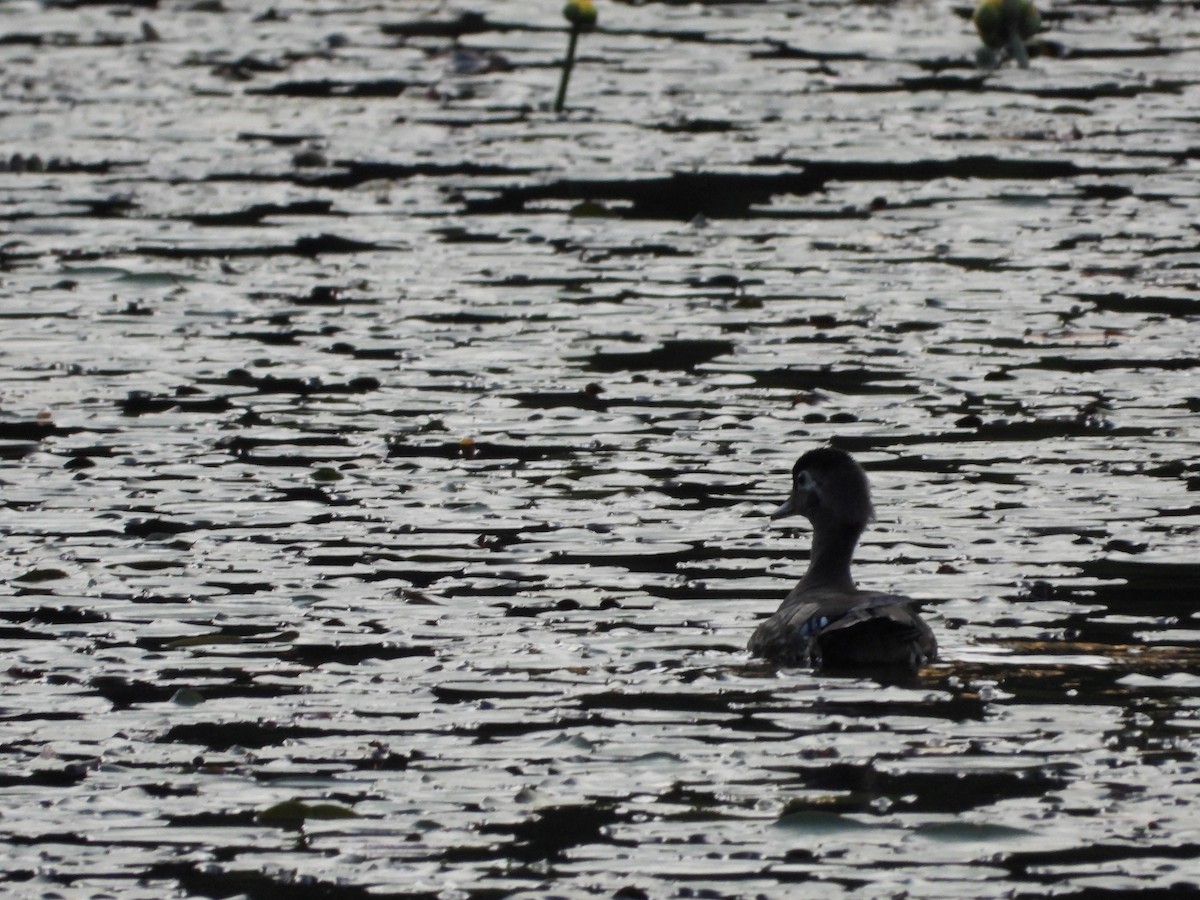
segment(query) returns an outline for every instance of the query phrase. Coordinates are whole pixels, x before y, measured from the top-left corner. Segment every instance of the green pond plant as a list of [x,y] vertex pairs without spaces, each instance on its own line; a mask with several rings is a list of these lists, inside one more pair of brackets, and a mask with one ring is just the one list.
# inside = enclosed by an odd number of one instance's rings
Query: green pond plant
[[1002,61],[1002,55],[1005,51],[1023,68],[1027,68],[1030,62],[1025,42],[1041,29],[1040,15],[1031,0],[979,0],[973,15],[972,20],[984,44],[976,54],[981,67],[993,68]]
[[555,113],[563,111],[570,77],[574,64],[578,38],[581,33],[594,29],[597,19],[597,13],[592,0],[569,0],[563,8],[563,15],[570,25],[568,46],[562,69],[559,86],[554,105]]

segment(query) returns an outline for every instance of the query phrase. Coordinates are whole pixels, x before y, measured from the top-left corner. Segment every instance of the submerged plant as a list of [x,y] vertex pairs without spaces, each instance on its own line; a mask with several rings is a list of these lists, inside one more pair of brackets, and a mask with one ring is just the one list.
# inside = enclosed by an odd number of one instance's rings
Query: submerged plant
[[1015,59],[1020,67],[1027,68],[1030,62],[1025,42],[1041,29],[1040,15],[1031,0],[979,0],[972,18],[974,24],[984,44],[977,54],[980,64],[989,68],[998,65],[1001,60],[1001,53],[1005,51]]
[[564,61],[558,90],[554,106],[554,112],[561,112],[564,106],[570,77],[574,64],[578,36],[583,32],[592,30],[596,25],[597,15],[593,0],[569,0],[563,9],[563,15],[570,24],[568,48]]

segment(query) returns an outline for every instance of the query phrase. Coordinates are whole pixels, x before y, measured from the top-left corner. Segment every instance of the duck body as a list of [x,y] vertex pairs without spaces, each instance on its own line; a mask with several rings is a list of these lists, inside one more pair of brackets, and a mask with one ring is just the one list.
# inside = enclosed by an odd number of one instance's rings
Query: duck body
[[860,535],[874,515],[866,474],[847,453],[822,447],[802,455],[794,467],[792,494],[771,518],[802,514],[813,524],[813,546],[807,573],[787,596],[776,613],[759,625],[749,641],[749,652],[778,665],[823,668],[903,667],[915,670],[937,657],[937,643],[932,631],[913,609],[913,601],[900,594],[859,590],[850,575],[850,563]]
[[901,666],[915,670],[936,657],[936,640],[929,627],[911,607],[912,601],[901,595],[870,591],[830,589],[797,590],[791,593],[775,614],[758,626],[749,643],[750,653],[782,666],[822,668],[859,668],[877,666]]

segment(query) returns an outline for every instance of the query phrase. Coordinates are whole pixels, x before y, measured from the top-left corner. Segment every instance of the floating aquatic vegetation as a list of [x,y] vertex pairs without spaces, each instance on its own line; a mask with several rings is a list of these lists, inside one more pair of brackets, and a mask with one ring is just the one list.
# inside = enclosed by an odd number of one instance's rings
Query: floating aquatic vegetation
[[[628,3],[584,44],[594,115],[554,116],[548,92],[563,46],[562,0],[510,0],[482,14],[445,9],[395,24],[397,4],[296,4],[257,16],[238,3],[156,4],[150,42],[135,17],[74,1],[0,5],[6,150],[0,164],[0,648],[0,879],[31,895],[461,897],[761,895],[954,896],[1179,894],[1195,881],[1200,480],[1193,421],[1200,410],[1194,149],[1179,112],[1196,90],[1194,41],[1171,4],[1059,5],[1042,13],[1071,36],[1070,56],[1053,78],[997,78],[946,52],[945,23],[919,3],[876,4],[866,22],[851,3]],[[925,600],[944,660],[910,677],[864,679],[767,668],[745,655],[746,638],[804,569],[804,539],[767,519],[798,445],[852,449],[872,476],[881,520],[862,546],[860,580]]]

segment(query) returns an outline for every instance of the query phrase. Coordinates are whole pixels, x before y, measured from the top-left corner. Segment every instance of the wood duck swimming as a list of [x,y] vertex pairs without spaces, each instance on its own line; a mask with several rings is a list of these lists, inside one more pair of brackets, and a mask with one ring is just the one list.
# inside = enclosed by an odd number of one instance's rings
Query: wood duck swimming
[[819,668],[901,666],[916,669],[936,658],[936,640],[929,626],[911,608],[912,601],[903,595],[858,589],[850,574],[851,559],[861,534],[874,515],[867,475],[849,454],[829,447],[803,453],[793,468],[792,494],[771,518],[802,515],[814,526],[809,570],[783,601],[777,612],[758,626],[748,644],[751,653],[776,664]]

